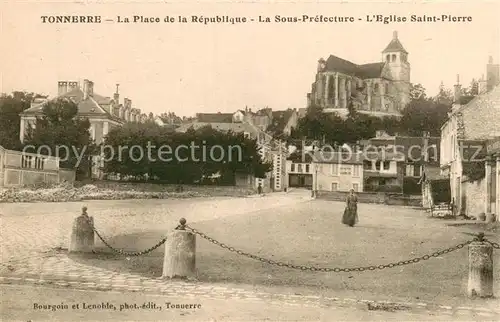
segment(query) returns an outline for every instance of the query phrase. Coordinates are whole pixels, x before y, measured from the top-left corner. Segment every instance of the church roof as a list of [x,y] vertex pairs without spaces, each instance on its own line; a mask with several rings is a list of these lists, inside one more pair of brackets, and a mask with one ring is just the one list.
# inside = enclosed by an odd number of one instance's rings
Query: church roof
[[393,35],[393,38],[386,48],[384,49],[383,53],[390,52],[402,52],[407,53],[407,51],[406,51],[401,43],[398,38],[397,32],[395,31]]
[[346,74],[351,75],[364,79],[377,78],[381,78],[383,68],[386,64],[382,62],[358,65],[347,60],[338,57],[331,54],[326,61],[325,71],[334,71],[341,72]]

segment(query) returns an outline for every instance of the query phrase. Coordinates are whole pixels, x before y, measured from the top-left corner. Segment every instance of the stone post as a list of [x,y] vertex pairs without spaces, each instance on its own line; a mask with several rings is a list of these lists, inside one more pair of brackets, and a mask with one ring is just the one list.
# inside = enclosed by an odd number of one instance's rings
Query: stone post
[[75,219],[73,225],[70,240],[69,252],[83,252],[88,253],[94,251],[94,224],[93,217],[88,216],[87,211],[87,207],[82,207],[82,214]]
[[468,284],[467,295],[471,298],[479,297],[484,298],[493,297],[493,249],[492,245],[483,241],[484,234],[480,233],[478,240],[471,243],[468,248],[469,254],[469,267]]
[[165,246],[165,254],[164,258],[162,278],[195,278],[196,276],[195,266],[196,244],[196,236],[191,232],[185,230],[186,219],[182,218],[180,220],[180,224],[171,234],[167,239]]

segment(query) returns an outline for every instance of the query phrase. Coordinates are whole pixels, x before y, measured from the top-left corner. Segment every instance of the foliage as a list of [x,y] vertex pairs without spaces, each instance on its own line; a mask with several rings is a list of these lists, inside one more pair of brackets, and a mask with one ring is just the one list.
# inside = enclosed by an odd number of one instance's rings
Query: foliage
[[49,153],[53,156],[57,156],[61,158],[60,166],[64,168],[77,168],[77,175],[87,174],[90,166],[89,158],[95,151],[95,146],[92,141],[89,131],[90,125],[88,119],[81,119],[76,117],[78,109],[76,104],[70,100],[64,99],[58,99],[46,103],[43,109],[43,115],[37,118],[35,128],[29,130],[25,142],[25,146],[33,146],[37,149],[42,146],[50,148],[50,152],[48,149],[41,149],[39,154]]
[[43,96],[39,94],[17,91],[16,91],[9,95],[2,95],[0,98],[0,145],[7,149],[18,150],[22,147],[20,140],[19,142],[20,132],[20,113],[29,108],[33,99],[41,97]]
[[462,171],[464,176],[465,176],[467,181],[471,182],[478,181],[484,178],[485,178],[486,173],[485,168],[485,163],[482,161],[477,161],[475,162],[463,162],[463,167]]
[[[110,147],[106,153],[105,172],[138,178],[144,177],[147,173],[148,178],[174,183],[196,183],[204,178],[219,174],[222,180],[233,180],[235,173],[240,172],[262,177],[271,169],[271,164],[261,161],[256,140],[247,139],[242,134],[228,133],[214,130],[209,126],[196,130],[191,129],[184,133],[174,133],[155,124],[147,124],[135,123],[111,130],[105,139],[105,145]],[[123,152],[112,155],[110,151],[119,151],[120,147]],[[144,156],[139,155],[142,149]],[[132,150],[132,146],[140,147]]]

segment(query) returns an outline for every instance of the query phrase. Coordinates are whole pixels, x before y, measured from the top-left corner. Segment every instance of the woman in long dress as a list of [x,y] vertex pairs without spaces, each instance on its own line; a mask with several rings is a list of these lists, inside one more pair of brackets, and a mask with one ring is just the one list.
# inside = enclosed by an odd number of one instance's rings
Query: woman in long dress
[[358,222],[357,206],[358,200],[356,195],[353,189],[351,189],[349,194],[346,199],[346,206],[342,220],[342,223],[351,227],[355,226],[353,225]]

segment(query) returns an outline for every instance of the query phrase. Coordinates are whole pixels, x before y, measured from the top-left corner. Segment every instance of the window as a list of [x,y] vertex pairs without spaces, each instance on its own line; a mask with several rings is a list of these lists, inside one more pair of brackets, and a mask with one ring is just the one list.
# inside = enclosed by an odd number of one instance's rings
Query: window
[[308,164],[306,164],[305,168],[305,172],[308,173],[310,172],[310,165]]
[[393,54],[392,57],[392,62],[395,62],[396,60],[396,54]]
[[293,162],[291,165],[291,172],[295,172],[295,165]]
[[339,170],[338,165],[339,164],[332,164],[332,175],[338,175]]
[[332,182],[331,189],[333,191],[338,191],[338,184],[339,183],[335,182],[333,184]]
[[353,176],[355,177],[359,177],[360,174],[359,171],[360,173],[359,169],[360,170],[358,165],[354,165],[353,168]]
[[381,163],[380,161],[376,161],[375,165],[375,169],[378,171],[382,170],[381,169]]
[[386,61],[389,62],[390,62],[390,57],[389,53],[386,57]]
[[385,93],[386,95],[389,94],[389,84],[385,84]]
[[298,170],[296,170],[300,173],[301,173],[303,169],[302,168],[302,164],[298,164]]
[[374,84],[374,92],[377,93],[378,93],[379,89],[379,84],[375,83],[377,84]]
[[341,166],[340,169],[340,174],[343,175],[351,175],[352,173],[352,166]]
[[383,169],[385,170],[389,170],[390,168],[390,162],[388,161],[384,161],[383,164]]
[[363,161],[363,166],[364,170],[372,170],[372,161],[366,160]]
[[406,176],[413,176],[414,170],[414,166],[410,164],[409,163],[406,167]]
[[353,183],[352,188],[355,192],[359,192],[359,184],[357,183]]

